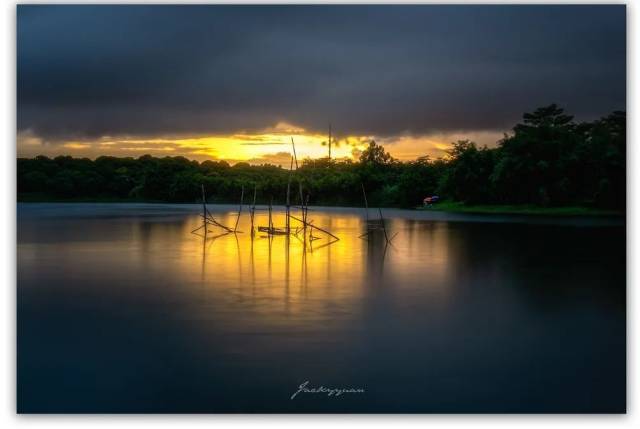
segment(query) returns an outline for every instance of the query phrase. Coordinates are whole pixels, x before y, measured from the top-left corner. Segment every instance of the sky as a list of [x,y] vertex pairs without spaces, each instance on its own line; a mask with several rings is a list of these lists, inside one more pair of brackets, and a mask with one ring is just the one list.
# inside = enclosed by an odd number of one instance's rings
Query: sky
[[626,11],[624,5],[593,6],[483,6],[461,5],[358,6],[320,5],[243,6],[17,5],[17,153],[19,157],[70,155],[80,157],[153,155],[261,163],[288,164],[293,137],[299,157],[327,157],[329,124],[332,130],[332,157],[355,158],[371,138],[382,145],[396,158],[406,160],[426,155],[436,158],[444,155],[451,141],[467,139],[492,146],[520,120],[523,113],[556,102],[579,120],[592,120],[616,110],[626,110]]

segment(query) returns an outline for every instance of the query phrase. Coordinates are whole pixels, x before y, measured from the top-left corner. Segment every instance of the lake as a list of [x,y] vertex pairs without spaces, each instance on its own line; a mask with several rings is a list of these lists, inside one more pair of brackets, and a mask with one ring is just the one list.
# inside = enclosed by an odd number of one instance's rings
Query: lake
[[[308,216],[312,223],[340,237],[337,242],[318,232],[315,241],[250,233],[250,221],[246,206],[235,234],[218,235],[224,231],[211,227],[205,238],[190,232],[201,224],[201,205],[131,204],[17,204],[17,407],[21,413],[56,413],[359,412],[453,413],[624,412],[626,408],[626,276],[624,220],[607,218],[562,218],[461,214],[383,209],[388,235],[396,235],[388,246],[380,229],[361,239],[366,223],[364,209],[311,207]],[[208,205],[213,216],[224,225],[234,226],[238,206]],[[284,226],[283,207],[274,208],[273,225]],[[318,392],[320,388],[353,390],[340,395]],[[258,211],[256,225],[268,225],[267,212]],[[305,381],[307,390],[291,398]]]

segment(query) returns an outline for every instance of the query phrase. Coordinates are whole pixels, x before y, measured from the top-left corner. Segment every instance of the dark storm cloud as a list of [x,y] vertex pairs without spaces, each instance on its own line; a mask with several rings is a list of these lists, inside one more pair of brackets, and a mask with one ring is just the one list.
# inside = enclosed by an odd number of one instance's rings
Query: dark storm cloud
[[344,133],[387,135],[408,132],[419,134],[433,131],[506,129],[527,110],[556,101],[580,117],[591,118],[625,107],[625,6],[392,6],[30,6],[18,6],[18,127],[49,139],[111,135],[175,135],[262,129],[283,120],[310,129],[325,129],[329,120]]

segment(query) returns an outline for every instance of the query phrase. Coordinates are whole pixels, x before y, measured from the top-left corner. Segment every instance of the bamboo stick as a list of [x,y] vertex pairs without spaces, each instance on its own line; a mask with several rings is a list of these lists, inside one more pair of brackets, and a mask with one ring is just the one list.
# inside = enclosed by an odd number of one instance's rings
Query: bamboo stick
[[380,221],[382,226],[386,241],[388,243],[389,241],[383,216],[380,208],[378,208],[380,217]]
[[365,209],[367,225],[368,225],[369,218],[368,215],[368,203],[364,186],[362,182],[361,181],[361,185],[363,193],[365,205]]
[[229,232],[233,232],[234,231],[230,228],[218,222],[212,217],[210,213],[208,213],[208,216],[204,216],[200,215],[204,220],[206,222],[224,229]]
[[241,189],[241,199],[238,213],[235,224],[234,228],[234,232],[238,231],[237,230],[237,228],[241,214],[243,205],[244,191],[244,184]]
[[[204,186],[205,185],[201,184],[202,197],[203,207],[203,217],[207,218],[206,217],[207,211],[206,204],[206,200]],[[206,223],[204,224],[205,230],[205,238],[207,233]]]
[[334,238],[338,240],[340,238],[336,236],[330,232],[324,229],[314,225],[306,223],[306,222],[301,219],[296,217],[296,216],[291,215],[291,218],[299,222],[303,223],[303,225],[311,227],[309,228],[314,228],[329,235]]
[[305,222],[307,222],[308,216],[308,208],[309,194],[307,193],[304,209],[304,218]]
[[269,205],[269,210],[268,214],[269,216],[268,220],[269,224],[269,229],[271,233],[273,231],[272,214],[272,209],[273,197],[271,197]]
[[253,202],[251,211],[250,215],[251,219],[251,235],[253,238],[254,232],[254,221],[256,200],[257,190],[257,184],[254,184],[254,189]]
[[293,158],[292,156],[291,158],[290,167],[287,187],[286,200],[286,227],[287,233],[290,233],[290,192],[292,176]]
[[298,169],[298,164],[296,152],[295,145],[293,138],[292,136],[291,139],[292,145],[294,157],[295,160],[296,170]]
[[[206,224],[208,220],[208,222],[223,229],[229,232],[233,232],[232,229],[218,222],[209,211],[206,205],[206,197],[204,188],[204,184],[201,184],[202,198],[203,209],[203,213],[201,216],[204,220]],[[205,232],[206,234],[206,227]]]

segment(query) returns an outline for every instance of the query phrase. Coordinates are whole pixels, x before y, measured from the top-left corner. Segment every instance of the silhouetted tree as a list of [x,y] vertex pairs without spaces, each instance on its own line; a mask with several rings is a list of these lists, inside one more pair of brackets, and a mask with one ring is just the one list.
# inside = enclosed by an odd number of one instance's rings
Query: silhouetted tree
[[[442,198],[473,204],[485,203],[595,206],[605,208],[624,209],[626,192],[626,116],[624,112],[615,112],[596,121],[577,123],[557,105],[549,105],[524,114],[521,122],[493,148],[479,147],[468,139],[453,143],[446,157],[433,160],[426,156],[407,162],[396,161],[381,145],[372,140],[356,161],[323,158],[302,160],[294,181],[301,181],[313,204],[362,206],[363,201],[360,183],[364,183],[371,206],[415,207],[420,204],[423,197],[437,192]],[[244,162],[230,166],[227,162],[209,160],[201,163],[181,157],[158,158],[145,155],[136,159],[101,156],[94,160],[60,156],[53,159],[44,156],[17,159],[18,199],[58,199],[73,200],[110,199],[179,202],[197,202],[200,197],[200,185],[204,184],[212,202],[238,202],[241,186],[250,195],[255,184],[258,190],[258,202],[267,203],[272,196],[275,203],[283,203],[290,169],[267,164],[254,166]]]

